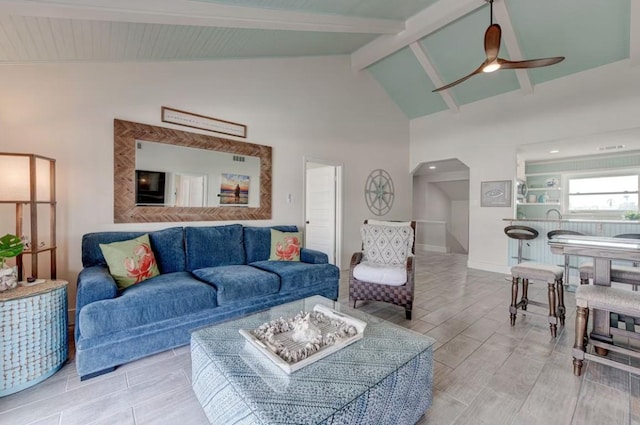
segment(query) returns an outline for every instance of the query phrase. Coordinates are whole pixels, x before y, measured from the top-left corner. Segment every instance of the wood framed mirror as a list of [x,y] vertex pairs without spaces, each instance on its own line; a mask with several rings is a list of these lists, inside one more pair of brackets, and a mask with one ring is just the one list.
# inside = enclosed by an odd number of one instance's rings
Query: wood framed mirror
[[[115,119],[114,124],[114,223],[208,221],[262,220],[271,218],[272,147],[133,122]],[[199,163],[197,170],[184,170],[184,164],[190,162]],[[154,151],[144,159],[138,154],[145,149]],[[190,187],[194,188],[189,195],[183,195]],[[157,163],[150,163],[149,157],[158,159]],[[212,165],[210,169],[203,169],[204,164]]]

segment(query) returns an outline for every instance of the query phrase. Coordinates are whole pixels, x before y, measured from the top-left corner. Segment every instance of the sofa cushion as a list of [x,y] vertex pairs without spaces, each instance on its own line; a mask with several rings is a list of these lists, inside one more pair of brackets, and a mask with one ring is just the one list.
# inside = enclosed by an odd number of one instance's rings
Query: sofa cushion
[[263,270],[277,274],[280,278],[280,292],[289,292],[298,288],[310,286],[324,282],[331,279],[339,279],[339,270],[336,266],[329,264],[311,264],[300,262],[276,261],[262,261],[252,263],[249,265]]
[[217,307],[216,288],[196,279],[189,272],[176,272],[178,273],[163,274],[126,289],[116,298],[94,302],[83,307],[79,314],[80,333],[86,338],[90,338],[190,314],[197,311]]
[[[271,227],[244,227],[244,241],[247,263],[248,264],[258,261],[263,261],[268,260],[270,256],[271,241]],[[284,232],[297,232],[298,230],[297,226],[273,226],[272,228]]]
[[232,265],[228,266],[212,267],[195,270],[192,273],[198,278],[216,287],[217,291],[217,301],[219,305],[222,305],[243,300],[277,293],[280,288],[280,280],[276,274],[263,271],[247,265]]
[[111,276],[114,278],[119,289],[124,289],[160,274],[153,251],[150,246],[149,237],[147,233],[137,238],[131,240],[118,242],[113,242],[109,244],[99,244],[101,250],[107,262]]
[[232,265],[240,265],[245,264],[246,258],[243,240],[243,230],[242,225],[234,224],[235,225],[200,227],[185,227],[185,234],[186,251],[187,263],[187,270],[192,271],[203,268]]
[[300,261],[301,237],[300,232],[282,232],[275,229],[271,229],[271,244],[269,261]]
[[175,227],[151,232],[98,232],[85,234],[82,239],[82,257],[83,267],[100,266],[108,266],[98,244],[106,244],[119,241],[124,241],[136,238],[146,233],[149,233],[149,240],[161,273],[172,273],[186,270],[185,254],[184,247],[184,233],[182,227]]

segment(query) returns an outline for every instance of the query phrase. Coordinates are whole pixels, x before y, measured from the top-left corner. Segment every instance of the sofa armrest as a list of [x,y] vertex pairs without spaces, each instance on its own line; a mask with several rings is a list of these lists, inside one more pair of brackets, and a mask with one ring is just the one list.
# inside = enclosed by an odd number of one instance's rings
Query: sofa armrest
[[74,338],[77,344],[80,337],[80,331],[79,318],[81,309],[85,306],[91,303],[102,300],[115,298],[117,294],[117,287],[114,278],[110,275],[107,266],[91,266],[83,269],[79,274],[77,283],[76,298],[75,324],[74,329]]
[[79,311],[86,305],[101,300],[115,298],[117,294],[117,287],[114,279],[109,273],[108,268],[104,266],[93,266],[82,269],[78,277],[76,303],[76,310]]
[[328,264],[328,257],[325,253],[315,250],[305,248],[301,248],[300,259],[303,262],[314,264]]

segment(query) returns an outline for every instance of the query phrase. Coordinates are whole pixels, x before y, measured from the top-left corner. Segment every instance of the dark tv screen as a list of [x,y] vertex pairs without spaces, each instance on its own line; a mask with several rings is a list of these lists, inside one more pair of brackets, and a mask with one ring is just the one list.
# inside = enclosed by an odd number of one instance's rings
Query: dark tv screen
[[161,204],[165,204],[165,188],[166,172],[136,170],[136,204],[144,204],[148,205]]

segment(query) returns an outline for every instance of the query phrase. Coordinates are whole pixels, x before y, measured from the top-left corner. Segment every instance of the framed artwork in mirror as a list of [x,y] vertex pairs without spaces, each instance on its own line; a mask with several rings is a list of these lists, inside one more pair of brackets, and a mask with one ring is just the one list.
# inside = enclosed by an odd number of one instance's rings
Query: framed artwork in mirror
[[491,181],[481,182],[481,207],[510,207],[512,198],[512,182],[508,179],[503,181]]

